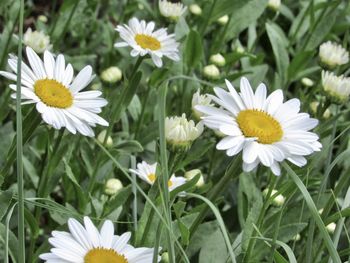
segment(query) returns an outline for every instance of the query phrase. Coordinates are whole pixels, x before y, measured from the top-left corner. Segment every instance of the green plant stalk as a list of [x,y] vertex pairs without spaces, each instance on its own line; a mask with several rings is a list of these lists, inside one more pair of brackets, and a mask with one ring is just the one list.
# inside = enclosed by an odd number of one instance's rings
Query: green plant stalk
[[4,263],[9,263],[9,245],[8,247],[9,241],[9,235],[10,223],[12,215],[16,205],[19,203],[17,201],[11,208],[8,212],[7,214],[6,221],[5,237],[4,248],[4,254],[5,258]]
[[165,129],[166,102],[167,88],[168,82],[165,82],[160,86],[159,91],[158,101],[159,111],[159,132],[160,154],[161,180],[162,190],[160,193],[163,197],[164,201],[163,202],[165,217],[170,228],[166,232],[167,244],[170,262],[175,263],[175,253],[174,244],[171,237],[172,227],[172,223],[170,203],[168,183],[169,177],[167,154],[166,146]]
[[[133,218],[134,230],[136,234],[136,232],[138,227],[137,208],[137,191],[136,186],[137,182],[136,180],[136,176],[134,173],[132,176],[133,181],[132,186],[132,192],[134,197],[133,202],[133,210],[132,212]],[[135,169],[136,167],[136,160],[135,156],[131,156],[131,165],[132,169]]]
[[[259,214],[259,216],[256,224],[258,228],[260,228],[264,218],[266,212],[270,204],[270,199],[272,192],[273,188],[274,190],[276,180],[276,176],[275,175],[271,175],[270,181],[268,189],[268,194],[267,192],[266,198],[263,204],[263,206]],[[255,239],[250,239],[249,241],[247,250],[243,260],[245,262],[249,262],[250,256],[254,248],[256,241]],[[255,233],[255,229],[252,234],[252,237]]]
[[21,99],[21,78],[22,47],[23,31],[24,9],[24,0],[21,0],[20,4],[19,25],[19,33],[18,52],[17,75],[16,100],[16,118],[17,152],[17,161],[16,165],[17,169],[17,175],[18,197],[18,244],[19,248],[18,253],[18,263],[25,263],[25,242],[24,209],[24,193],[23,170],[23,150],[22,127],[22,122]]
[[335,247],[320,216],[313,200],[305,186],[296,173],[292,170],[288,164],[284,162],[282,165],[285,169],[302,194],[304,198],[312,216],[316,223],[320,231],[320,233],[322,237],[330,255],[334,263],[341,263],[339,256]]
[[[226,171],[224,175],[220,180],[215,186],[212,191],[211,190],[208,194],[208,198],[211,202],[215,202],[215,201],[220,194],[225,191],[225,190],[228,186],[231,179],[237,178],[241,172],[241,166],[239,165],[241,162],[241,158],[236,157],[232,161],[229,167]],[[197,229],[200,224],[204,219],[209,211],[209,207],[205,206],[199,213],[198,215],[192,224],[190,228],[190,232],[192,236]]]

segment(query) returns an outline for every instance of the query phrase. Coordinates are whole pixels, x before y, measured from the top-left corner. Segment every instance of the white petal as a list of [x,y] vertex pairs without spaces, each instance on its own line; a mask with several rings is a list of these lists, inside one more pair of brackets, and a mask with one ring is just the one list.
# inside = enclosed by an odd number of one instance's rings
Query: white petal
[[70,87],[71,90],[74,94],[85,88],[91,81],[92,73],[92,67],[88,65],[81,70],[76,77]]

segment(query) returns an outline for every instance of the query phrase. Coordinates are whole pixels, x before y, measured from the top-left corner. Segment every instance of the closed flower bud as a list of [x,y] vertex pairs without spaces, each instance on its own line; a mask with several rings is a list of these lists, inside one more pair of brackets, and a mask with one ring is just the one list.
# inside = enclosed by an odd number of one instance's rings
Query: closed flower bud
[[333,222],[329,224],[326,226],[327,231],[331,234],[333,234],[336,228],[336,224]]
[[200,177],[196,184],[197,187],[201,187],[205,184],[203,175],[202,174],[201,170],[197,169],[192,169],[194,170],[187,171],[184,175],[184,177],[188,180],[190,180],[194,178],[195,176],[200,175]]
[[326,66],[328,68],[332,69],[337,66],[340,65],[347,64],[349,61],[349,52],[345,50],[342,46],[337,44],[330,41],[329,41],[322,44],[319,49],[319,54],[320,60],[322,65]]
[[39,15],[38,18],[38,20],[44,23],[47,23],[48,19],[45,15]]
[[[274,198],[272,202],[275,206],[282,206],[284,204],[285,200],[284,196],[280,194],[275,197]],[[266,197],[269,191],[269,190],[267,187],[263,192],[263,196]],[[271,193],[271,196],[274,196],[278,191],[274,189],[273,189]]]
[[35,52],[40,53],[44,53],[45,50],[49,50],[53,47],[50,44],[50,37],[43,32],[41,31],[34,31],[33,32],[31,28],[28,28],[23,37],[24,44],[27,46],[31,47]]
[[187,151],[190,147],[193,141],[201,135],[203,131],[203,124],[200,122],[196,125],[193,120],[187,120],[186,115],[183,113],[181,117],[176,116],[174,117],[166,117],[165,122],[165,136],[168,143],[172,146],[172,150],[179,151]]
[[333,102],[340,104],[347,102],[349,98],[350,92],[350,78],[345,77],[342,75],[337,77],[334,73],[326,71],[322,71],[322,81],[323,89]]
[[293,237],[293,240],[298,241],[302,238],[301,237],[299,233],[297,234]]
[[[101,131],[97,138],[98,141],[102,144],[104,143],[107,132],[107,130],[102,130],[104,131]],[[113,141],[111,137],[112,136],[108,136],[108,138],[107,138],[105,146],[110,147],[114,146],[113,145]]]
[[304,77],[306,78],[302,78],[301,80],[301,83],[306,87],[312,87],[314,85],[314,81],[311,80],[311,79]]
[[[319,104],[319,102],[317,101],[313,101],[312,103],[311,101],[310,107],[312,112],[316,115],[317,113],[318,108]],[[323,116],[324,119],[328,119],[331,115],[331,113],[329,109],[330,108],[327,108],[324,113]]]
[[115,65],[104,70],[101,74],[101,78],[104,82],[111,83],[115,83],[121,80],[122,76],[122,74],[121,70],[117,67]]
[[193,4],[189,6],[189,9],[191,13],[198,16],[202,14],[202,10],[200,6],[196,4]]
[[210,57],[210,62],[220,67],[225,66],[226,62],[225,58],[219,53],[217,54],[215,54]]
[[123,186],[120,180],[115,178],[110,178],[112,179],[108,179],[105,186],[105,194],[113,196],[114,195],[118,193],[123,187]]
[[219,79],[220,75],[220,72],[216,65],[210,64],[212,65],[208,65],[203,68],[203,72],[204,76],[208,78],[209,79]]
[[269,8],[276,12],[279,11],[281,3],[281,0],[269,0],[268,4],[268,8]]
[[173,3],[169,1],[165,0],[159,0],[159,9],[162,16],[170,19],[174,21],[177,21],[180,16],[183,15],[187,8],[188,7],[184,7],[184,6],[181,2]]
[[221,25],[223,25],[223,26],[227,24],[229,20],[229,16],[227,15],[225,15],[221,17],[216,21]]
[[161,263],[168,263],[169,261],[169,257],[168,252],[164,252],[161,257]]

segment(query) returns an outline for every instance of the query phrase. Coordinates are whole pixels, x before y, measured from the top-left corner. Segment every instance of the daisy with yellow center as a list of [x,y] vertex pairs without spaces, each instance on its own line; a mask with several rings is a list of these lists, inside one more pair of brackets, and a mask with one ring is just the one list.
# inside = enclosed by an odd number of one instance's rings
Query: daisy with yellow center
[[[136,170],[132,169],[129,171],[135,174],[141,179],[151,185],[153,185],[156,180],[156,173],[157,163],[151,164],[151,165],[144,161],[141,161],[143,162],[137,164],[137,168]],[[171,191],[187,182],[184,177],[177,177],[173,174],[168,181],[168,185],[169,191]]]
[[[71,218],[68,221],[69,232],[57,231],[53,231],[49,242],[53,247],[49,253],[41,254],[40,258],[48,263],[52,262],[71,263],[151,263],[153,259],[154,248],[135,248],[131,245],[127,244],[131,236],[130,232],[126,232],[120,236],[114,234],[114,228],[113,223],[109,220],[105,221],[100,231],[93,224],[89,217],[84,217],[84,225],[82,225],[76,220]],[[160,261],[160,257],[158,255],[158,262]]]
[[179,43],[176,42],[173,34],[168,35],[166,28],[162,28],[154,31],[155,23],[153,22],[146,23],[144,20],[140,21],[136,18],[132,18],[127,24],[117,26],[116,31],[119,32],[121,39],[122,37],[123,42],[119,42],[114,45],[116,48],[129,46],[132,47],[131,56],[135,57],[140,56],[150,55],[154,63],[158,67],[163,66],[162,57],[165,56],[172,60],[177,61],[180,59],[178,49]]
[[[77,131],[83,135],[88,136],[95,136],[91,126],[94,127],[98,124],[104,126],[108,126],[108,122],[98,115],[103,107],[107,104],[106,100],[100,97],[102,93],[99,91],[80,91],[86,88],[93,78],[91,66],[87,66],[82,69],[74,79],[74,73],[72,65],[68,63],[66,67],[64,56],[60,54],[55,58],[49,51],[45,50],[43,61],[31,48],[27,46],[26,51],[30,67],[22,61],[21,84],[22,82],[21,97],[24,101],[23,104],[36,104],[36,108],[46,123],[52,126],[56,129],[66,128],[75,135]],[[14,73],[0,71],[0,75],[14,81],[17,81],[17,57],[11,55],[7,63]],[[16,85],[11,83],[10,88],[16,92]],[[16,98],[15,92],[11,97]]]
[[220,131],[225,137],[217,144],[216,148],[220,150],[226,150],[227,156],[233,156],[242,151],[243,165],[243,171],[251,171],[260,163],[270,168],[275,175],[280,175],[280,168],[279,163],[286,159],[298,166],[304,166],[307,162],[304,156],[320,150],[322,146],[318,141],[318,137],[315,133],[308,131],[315,127],[318,123],[317,119],[312,119],[307,113],[300,113],[300,101],[297,99],[293,99],[283,102],[283,94],[281,90],[276,90],[267,97],[267,92],[264,84],[260,84],[254,93],[247,79],[242,77],[240,84],[240,94],[236,91],[229,81],[226,80],[228,91],[217,87],[214,90],[216,96],[208,95],[220,108],[213,106],[199,105],[195,108],[204,114],[203,120],[205,125],[216,131]]

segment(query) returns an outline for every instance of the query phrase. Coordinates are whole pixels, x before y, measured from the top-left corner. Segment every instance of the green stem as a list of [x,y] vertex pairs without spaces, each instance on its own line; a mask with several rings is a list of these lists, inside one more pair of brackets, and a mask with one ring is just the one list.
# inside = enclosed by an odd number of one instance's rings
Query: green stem
[[174,245],[173,241],[171,237],[172,227],[172,223],[170,203],[168,183],[169,177],[168,163],[167,156],[166,144],[165,131],[165,116],[167,88],[168,83],[166,82],[160,86],[158,99],[159,113],[159,131],[160,151],[160,155],[161,175],[160,177],[162,186],[162,190],[160,194],[163,196],[163,208],[165,213],[165,217],[169,226],[169,230],[166,233],[167,242],[169,257],[171,263],[175,263],[175,252]]
[[19,247],[18,254],[18,263],[25,263],[25,243],[24,220],[24,193],[23,170],[23,149],[22,126],[22,122],[21,99],[21,75],[22,47],[23,31],[24,9],[24,0],[21,0],[20,5],[19,30],[18,56],[17,71],[17,76],[16,99],[16,123],[17,145],[17,175],[18,197],[18,243]]

